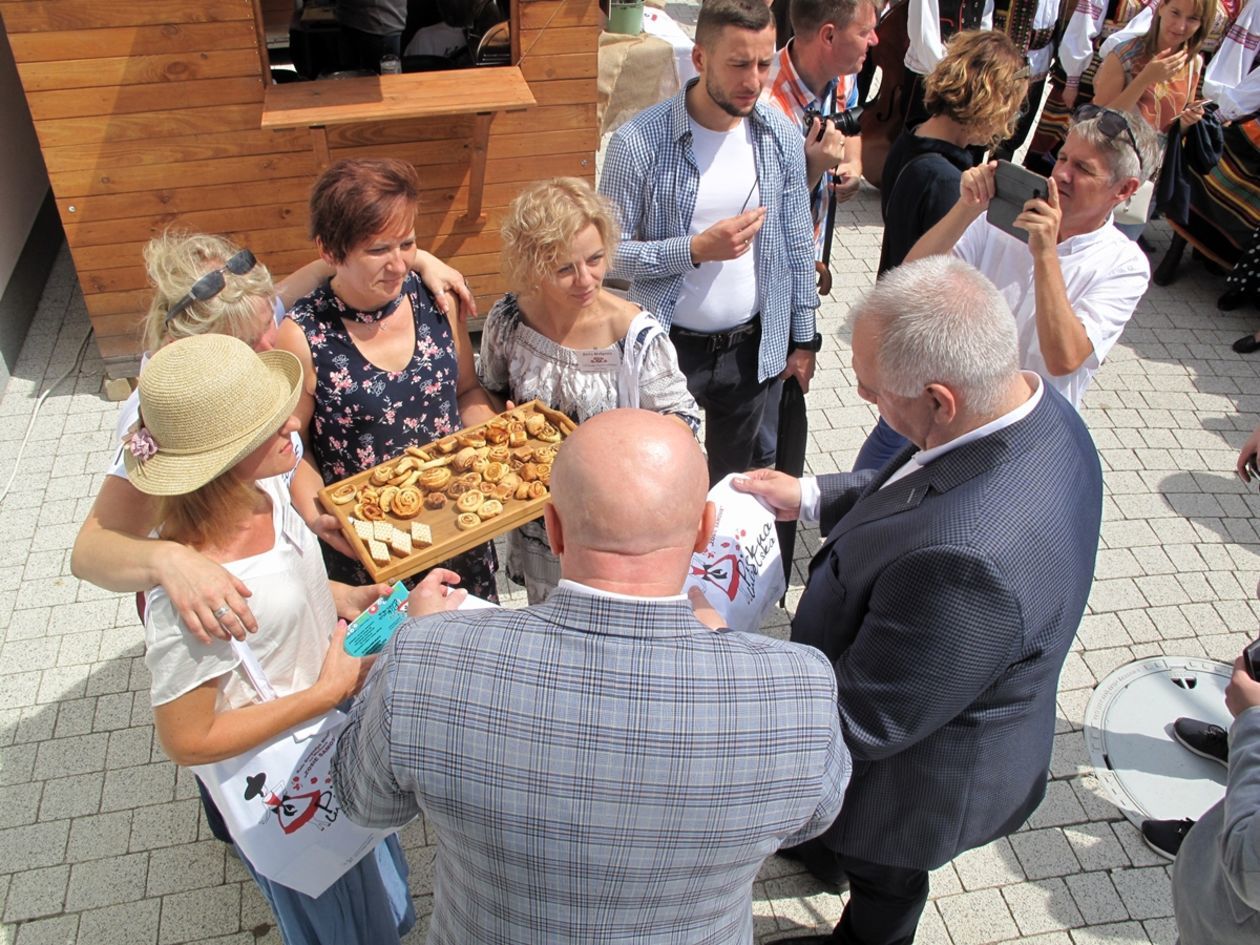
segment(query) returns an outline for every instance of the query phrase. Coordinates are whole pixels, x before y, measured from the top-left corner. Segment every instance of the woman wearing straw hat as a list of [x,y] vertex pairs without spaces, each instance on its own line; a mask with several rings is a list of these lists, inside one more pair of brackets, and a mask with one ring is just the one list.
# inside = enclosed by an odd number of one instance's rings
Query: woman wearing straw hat
[[[273,286],[271,273],[247,250],[220,236],[169,232],[151,240],[144,250],[147,273],[154,292],[142,326],[143,348],[152,353],[175,339],[211,333],[235,336],[258,352],[272,349],[286,308],[330,276],[332,270],[322,261],[312,262]],[[156,522],[152,500],[130,485],[120,452],[111,465],[94,504],[76,539],[70,567],[77,577],[112,591],[142,592],[159,585],[165,589],[189,631],[204,641],[255,630],[257,625],[243,585],[226,570],[193,549],[148,538]],[[418,249],[409,264],[434,292],[437,304],[453,311],[458,304],[472,311],[472,300],[460,273]],[[380,594],[374,586],[337,601],[340,614],[350,619]],[[135,422],[139,406],[135,391],[120,411],[118,438]],[[316,530],[336,526],[335,519],[311,521]]]
[[[259,626],[249,645],[279,698],[263,702],[239,668],[242,661],[231,641],[191,644],[167,592],[160,586],[147,592],[145,662],[151,674],[155,729],[166,754],[179,765],[205,764],[246,754],[291,727],[324,714],[358,691],[367,664],[344,652],[345,623],[338,620],[316,539],[290,505],[286,476],[296,462],[290,434],[298,427],[293,412],[301,392],[302,372],[296,358],[283,351],[254,352],[242,341],[223,335],[206,335],[173,342],[154,355],[139,381],[140,417],[126,438],[124,461],[131,484],[157,501],[160,538],[190,547],[234,574],[250,591]],[[406,883],[407,869],[396,837],[391,837],[316,899],[264,879],[242,858],[273,908],[286,945],[397,943],[416,920]],[[432,581],[455,578],[442,571]]]

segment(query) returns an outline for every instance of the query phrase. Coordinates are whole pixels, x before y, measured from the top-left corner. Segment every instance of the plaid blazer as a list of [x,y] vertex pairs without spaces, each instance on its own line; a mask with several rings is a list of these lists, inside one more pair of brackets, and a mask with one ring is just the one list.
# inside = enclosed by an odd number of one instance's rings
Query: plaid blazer
[[757,635],[710,631],[697,622],[685,601],[621,601],[559,589],[545,604],[522,609],[449,613],[408,623],[382,653],[341,737],[334,765],[335,782],[348,815],[363,824],[400,825],[421,811],[437,844],[430,942],[434,945],[593,943],[751,943],[751,885],[764,859],[782,844],[820,834],[839,810],[851,763],[839,734],[833,670],[818,651]]
[[1102,480],[1096,449],[1083,422],[1067,402],[1047,384],[1040,404],[1018,423],[956,449],[884,489],[878,486],[915,451],[910,446],[878,473],[833,475],[820,479],[825,542],[811,564],[809,580],[793,622],[792,639],[816,646],[834,661],[845,740],[854,758],[854,772],[842,812],[824,842],[846,855],[894,866],[929,869],[1018,828],[1044,796],[1052,744],[1058,675],[1083,613],[1092,581],[1101,518]]

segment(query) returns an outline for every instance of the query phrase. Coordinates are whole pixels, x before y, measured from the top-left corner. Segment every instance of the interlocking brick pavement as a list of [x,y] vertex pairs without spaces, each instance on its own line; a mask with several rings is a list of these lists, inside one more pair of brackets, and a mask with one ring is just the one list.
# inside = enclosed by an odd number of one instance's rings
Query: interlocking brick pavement
[[[92,347],[75,363],[89,323],[64,250],[0,405],[0,487],[9,477],[40,392],[70,370],[42,405],[0,515],[0,943],[64,943],[139,945],[211,942],[238,945],[280,942],[264,903],[238,862],[210,838],[190,778],[166,761],[153,737],[139,629],[132,599],[82,584],[69,573],[69,548],[99,484],[110,452],[116,406],[100,397],[103,366]],[[1096,681],[1128,660],[1155,653],[1192,654],[1229,662],[1256,630],[1260,537],[1253,526],[1260,499],[1232,474],[1235,453],[1260,417],[1259,358],[1234,355],[1229,343],[1260,323],[1256,311],[1222,314],[1213,307],[1222,282],[1188,260],[1172,288],[1152,287],[1086,398],[1085,414],[1103,459],[1107,490],[1097,576],[1086,617],[1061,677],[1054,760],[1046,800],[1020,832],[938,869],[918,940],[926,945],[1019,941],[1049,945],[1173,942],[1168,868],[1106,800],[1089,770],[1080,732],[1085,705]],[[835,289],[820,312],[826,342],[809,402],[811,472],[847,469],[875,416],[854,388],[844,321],[847,308],[874,279],[879,239],[878,199],[869,188],[839,210],[834,255]],[[841,902],[786,860],[771,857],[754,888],[756,936],[763,943],[793,931],[824,930],[837,919]],[[433,838],[419,821],[404,831],[417,907],[424,916],[432,910]],[[817,535],[801,533],[789,606],[795,603]],[[779,614],[765,631],[785,637],[788,618]],[[1150,234],[1162,250],[1168,231],[1157,223]],[[424,941],[424,921],[408,940]],[[523,595],[505,586],[511,604]]]

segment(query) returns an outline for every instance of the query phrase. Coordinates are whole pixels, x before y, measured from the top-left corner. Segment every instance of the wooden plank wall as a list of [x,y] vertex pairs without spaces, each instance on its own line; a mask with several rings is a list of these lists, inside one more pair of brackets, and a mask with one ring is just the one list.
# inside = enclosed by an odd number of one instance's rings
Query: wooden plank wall
[[[224,233],[248,246],[279,275],[315,257],[306,232],[308,189],[318,170],[308,130],[261,131],[263,92],[253,0],[149,0],[117,5],[96,0],[0,0],[0,13],[13,50],[100,350],[114,376],[133,373],[138,352],[137,324],[149,300],[140,252],[147,239],[169,227]],[[328,129],[331,157],[393,156],[415,163],[425,186],[417,229],[420,244],[461,269],[475,287],[483,313],[504,289],[498,263],[499,229],[506,206],[525,182],[559,174],[594,178],[598,8],[596,0],[520,0],[521,68],[539,105],[526,111],[496,115],[491,129],[483,220],[466,220],[471,117],[357,124]]]

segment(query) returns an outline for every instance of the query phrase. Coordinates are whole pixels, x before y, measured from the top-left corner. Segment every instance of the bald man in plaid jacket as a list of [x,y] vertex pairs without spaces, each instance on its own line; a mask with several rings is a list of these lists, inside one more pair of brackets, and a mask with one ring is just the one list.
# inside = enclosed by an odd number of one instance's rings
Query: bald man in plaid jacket
[[[335,785],[352,820],[378,826],[401,825],[422,811],[437,842],[430,941],[433,945],[645,943],[751,943],[751,889],[761,864],[784,842],[795,843],[826,830],[839,809],[851,765],[839,731],[834,673],[820,651],[757,635],[710,629],[680,592],[692,552],[706,545],[713,525],[705,461],[688,428],[674,419],[642,410],[615,410],[589,419],[567,440],[554,465],[546,525],[564,577],[547,603],[519,610],[461,611],[411,621],[386,648],[353,710],[334,764]],[[412,596],[411,613],[442,606],[428,578]]]

